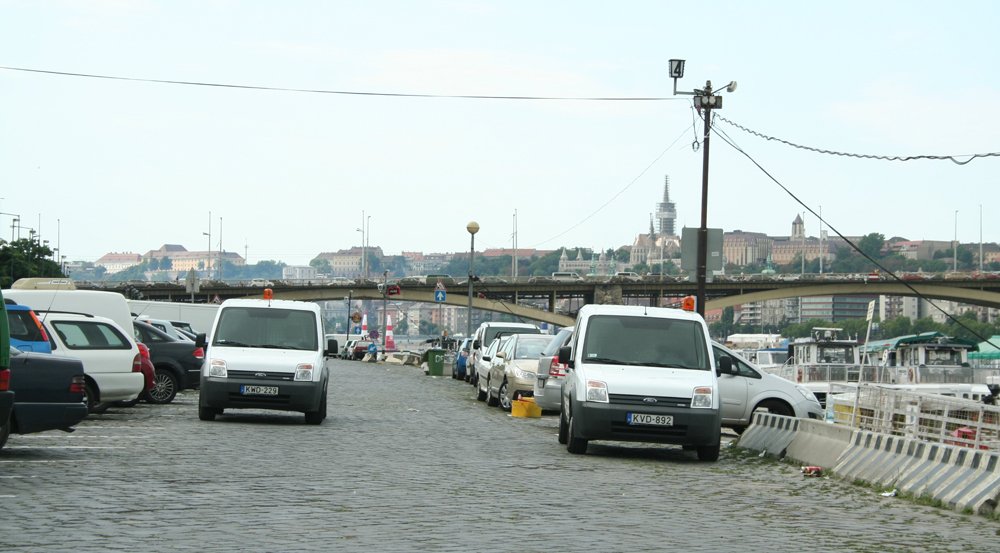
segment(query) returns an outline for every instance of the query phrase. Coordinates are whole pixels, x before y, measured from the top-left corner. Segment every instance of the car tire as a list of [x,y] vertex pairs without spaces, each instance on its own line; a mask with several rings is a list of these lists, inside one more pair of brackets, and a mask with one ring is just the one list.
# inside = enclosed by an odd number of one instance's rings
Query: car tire
[[131,400],[114,402],[113,406],[120,407],[124,407],[128,408],[133,407],[139,403],[141,399],[145,398],[145,391],[136,398]]
[[217,416],[222,414],[222,409],[199,406],[198,411],[198,415],[200,420],[205,421],[214,421]]
[[485,391],[477,385],[476,387],[477,389],[477,394],[476,399],[479,401],[485,401],[487,397],[487,392]]
[[3,448],[7,441],[9,437],[11,428],[11,421],[9,420],[4,424],[0,428],[0,448]]
[[146,393],[147,401],[154,404],[167,404],[173,401],[178,390],[179,384],[178,378],[172,371],[164,369],[158,369],[154,377],[154,387]]
[[89,382],[84,385],[84,396],[83,401],[87,406],[88,414],[99,414],[104,412],[108,409],[108,404],[102,404],[97,401],[98,395],[97,390],[92,383]]
[[507,380],[505,378],[498,391],[498,395],[497,397],[498,403],[502,410],[509,412],[512,410],[512,401],[509,396],[509,388]]
[[765,400],[758,404],[751,413],[750,420],[753,421],[754,415],[758,409],[765,408],[770,412],[768,413],[785,416],[794,416],[794,412],[788,405],[781,401],[777,400]]
[[563,445],[567,444],[568,438],[568,426],[564,417],[562,413],[560,413],[559,418],[558,443]]
[[499,398],[493,396],[490,390],[490,382],[487,378],[486,385],[486,399],[485,399],[487,406],[494,407],[499,405]]
[[573,454],[585,454],[588,446],[588,440],[578,437],[575,431],[574,416],[570,411],[567,432],[567,451]]
[[327,411],[327,392],[324,391],[320,402],[319,409],[316,411],[305,412],[305,423],[312,425],[320,425],[326,417]]
[[699,461],[708,462],[714,462],[718,460],[720,453],[720,444],[716,444],[711,446],[701,446],[697,447],[697,456]]

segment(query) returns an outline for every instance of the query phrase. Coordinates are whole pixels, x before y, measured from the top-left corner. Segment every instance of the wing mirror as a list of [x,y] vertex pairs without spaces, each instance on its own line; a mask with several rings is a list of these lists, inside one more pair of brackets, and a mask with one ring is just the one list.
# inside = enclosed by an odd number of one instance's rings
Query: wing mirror
[[573,368],[571,356],[571,346],[561,346],[558,351],[558,360],[560,364],[563,364]]
[[729,356],[724,356],[719,359],[717,370],[717,375],[727,374],[731,375],[735,374],[732,360]]
[[203,348],[207,346],[207,339],[205,333],[198,333],[196,336],[195,343],[196,347],[200,347]]

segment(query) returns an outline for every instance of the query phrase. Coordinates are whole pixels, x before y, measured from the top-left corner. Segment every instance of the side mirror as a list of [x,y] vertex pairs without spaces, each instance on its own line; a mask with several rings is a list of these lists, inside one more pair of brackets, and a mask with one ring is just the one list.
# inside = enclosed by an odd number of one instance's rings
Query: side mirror
[[481,360],[487,362],[491,361],[491,357],[489,356],[484,356],[480,359],[483,359]]
[[207,341],[205,333],[198,333],[196,336],[195,343],[196,347],[199,347],[203,348],[207,346]]
[[478,340],[474,340],[472,345],[472,349],[479,349],[480,347],[480,341]]
[[558,355],[558,360],[560,364],[570,365],[571,359],[571,346],[563,346],[559,348]]
[[726,356],[719,359],[717,370],[717,375],[728,374],[733,375],[735,373],[731,357]]
[[333,356],[337,354],[338,348],[338,344],[336,339],[328,339],[327,344],[327,350],[325,353],[326,356]]
[[506,359],[507,355],[506,352],[499,352],[494,356],[500,359]]

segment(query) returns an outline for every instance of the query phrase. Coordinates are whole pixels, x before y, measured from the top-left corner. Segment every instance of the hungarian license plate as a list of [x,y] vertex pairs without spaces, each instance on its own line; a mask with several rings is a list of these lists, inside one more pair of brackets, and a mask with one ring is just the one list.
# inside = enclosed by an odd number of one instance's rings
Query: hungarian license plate
[[243,395],[261,395],[274,396],[278,395],[278,386],[242,385],[241,385],[240,392]]
[[627,413],[627,423],[630,425],[641,425],[664,426],[673,426],[673,417],[668,415],[658,415],[638,413]]

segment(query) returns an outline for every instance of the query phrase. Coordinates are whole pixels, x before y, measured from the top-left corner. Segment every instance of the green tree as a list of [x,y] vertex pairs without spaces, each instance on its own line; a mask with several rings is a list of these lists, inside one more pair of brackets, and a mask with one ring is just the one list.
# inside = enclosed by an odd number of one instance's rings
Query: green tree
[[318,273],[330,275],[333,271],[328,259],[318,258],[313,258],[309,263],[310,266],[316,269]]
[[882,252],[885,242],[885,238],[883,234],[877,233],[871,233],[864,236],[858,241],[858,248],[867,255],[873,259],[878,260],[883,256]]
[[52,258],[53,252],[49,247],[35,240],[25,239],[19,239],[12,242],[0,241],[0,282],[9,287],[16,279],[34,277],[59,277],[64,276],[60,270],[60,266]]

